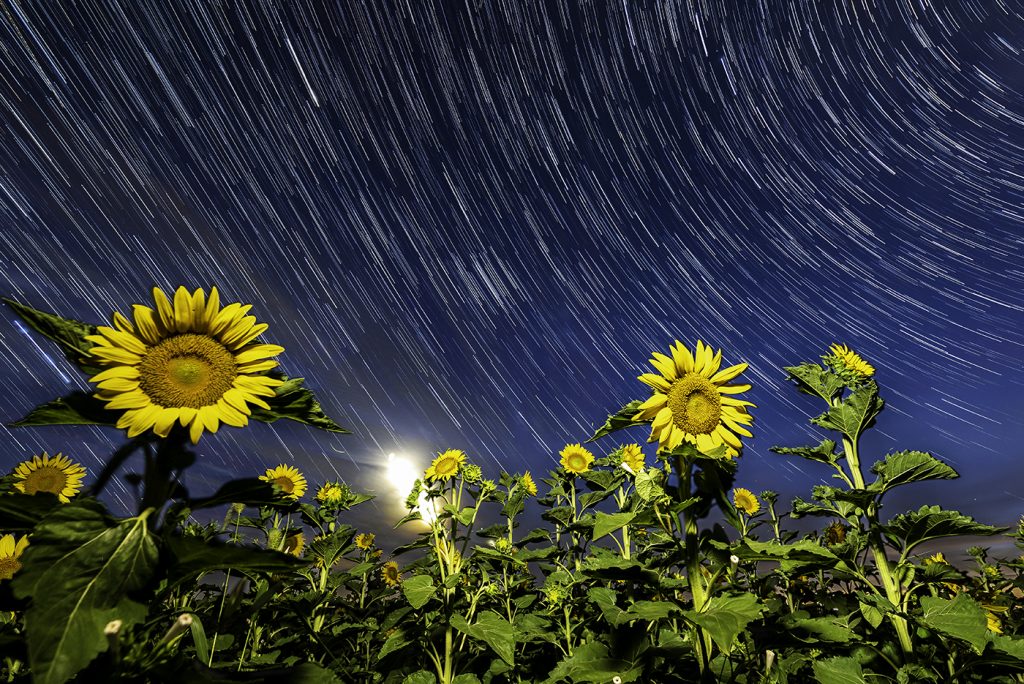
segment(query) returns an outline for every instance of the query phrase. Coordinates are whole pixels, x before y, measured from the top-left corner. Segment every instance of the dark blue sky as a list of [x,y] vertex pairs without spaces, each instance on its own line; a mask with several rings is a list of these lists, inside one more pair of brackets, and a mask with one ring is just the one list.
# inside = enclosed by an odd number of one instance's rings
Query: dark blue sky
[[[817,358],[834,340],[850,344],[875,365],[888,406],[867,446],[868,463],[891,449],[929,449],[961,470],[962,481],[919,486],[894,495],[890,509],[936,502],[1005,525],[1024,512],[1024,367],[1024,95],[1024,19],[1019,2],[615,2],[205,3],[109,2],[101,9],[84,4],[0,0],[0,216],[7,244],[0,254],[0,291],[29,304],[97,323],[148,298],[150,286],[218,286],[224,300],[251,302],[290,375],[305,375],[329,413],[357,434],[338,437],[282,423],[204,437],[188,485],[198,491],[281,462],[296,464],[314,484],[335,476],[383,495],[372,515],[379,522],[399,517],[384,481],[385,454],[399,452],[425,467],[433,451],[460,447],[488,471],[550,468],[563,444],[584,439],[609,412],[649,391],[636,379],[651,351],[700,338],[724,350],[725,363],[748,361],[757,424],[742,460],[738,485],[803,496],[828,473],[769,453],[768,447],[818,441],[804,420],[822,408],[785,385],[780,366]],[[1,416],[7,421],[83,382],[45,340],[29,339],[6,309],[0,322]],[[122,437],[113,429],[0,429],[8,466],[44,448],[68,453],[94,471]],[[649,434],[639,427],[596,444],[601,452]]]

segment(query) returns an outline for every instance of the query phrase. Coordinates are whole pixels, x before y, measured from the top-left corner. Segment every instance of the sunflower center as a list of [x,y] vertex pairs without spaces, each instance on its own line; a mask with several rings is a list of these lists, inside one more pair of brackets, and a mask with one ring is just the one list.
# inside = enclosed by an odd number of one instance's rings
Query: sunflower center
[[584,455],[580,453],[571,453],[567,458],[568,469],[571,470],[578,471],[586,469],[588,464]]
[[22,484],[25,494],[35,494],[38,492],[47,492],[59,496],[67,484],[67,476],[61,469],[51,466],[43,466],[27,474]]
[[295,484],[290,478],[283,476],[274,479],[272,482],[280,487],[285,493],[289,494],[293,493]]
[[17,558],[8,556],[9,557],[0,557],[0,580],[8,580],[13,579],[14,575],[21,569],[22,564]]
[[237,370],[234,356],[220,343],[207,335],[193,334],[182,334],[165,339],[149,350],[138,366],[140,388],[155,404],[165,407],[190,407],[197,408],[215,404],[233,385]]
[[721,400],[717,388],[707,379],[697,373],[689,373],[674,382],[668,392],[668,405],[671,411],[674,425],[689,434],[709,434],[717,428],[721,415]]
[[440,461],[437,466],[436,469],[437,474],[443,476],[455,474],[458,469],[458,465],[455,459],[451,458],[445,458]]

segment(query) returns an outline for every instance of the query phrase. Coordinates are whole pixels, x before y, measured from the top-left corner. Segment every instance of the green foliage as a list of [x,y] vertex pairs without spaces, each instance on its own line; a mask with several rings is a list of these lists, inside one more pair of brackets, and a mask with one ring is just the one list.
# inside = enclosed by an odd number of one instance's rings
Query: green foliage
[[872,488],[882,493],[886,492],[897,486],[925,480],[946,479],[954,479],[960,476],[954,469],[928,453],[917,451],[901,451],[887,455],[884,461],[876,463],[872,468],[872,472],[878,475],[878,480],[874,483]]
[[856,440],[864,431],[871,426],[884,405],[883,399],[879,399],[877,385],[871,381],[853,390],[846,398],[820,416],[813,418],[811,422],[825,428],[840,432],[852,440]]
[[11,426],[20,427],[54,425],[97,425],[114,426],[118,420],[119,412],[105,409],[103,403],[88,393],[77,391],[64,396],[39,405],[22,418],[12,423]]
[[988,536],[997,534],[1003,529],[976,522],[970,517],[955,511],[944,510],[937,506],[924,505],[919,510],[895,516],[888,524],[882,528],[886,536],[901,547],[904,553],[908,553],[917,546],[925,542],[940,538],[969,535]]
[[280,377],[285,383],[275,388],[275,396],[267,399],[270,410],[259,407],[253,407],[251,418],[267,423],[272,423],[280,419],[288,419],[331,432],[343,434],[352,434],[348,430],[342,427],[324,413],[318,401],[310,390],[303,386],[304,378],[290,378],[282,375]]
[[91,357],[88,351],[94,344],[84,337],[96,334],[97,330],[95,326],[76,320],[63,318],[53,314],[41,311],[7,298],[1,300],[12,308],[25,323],[32,329],[58,344],[67,359],[88,374],[96,374],[101,368],[91,365]]
[[642,424],[631,420],[639,412],[639,406],[644,402],[641,400],[633,400],[626,404],[614,414],[610,414],[604,424],[597,429],[587,442],[591,442],[611,433],[622,429]]

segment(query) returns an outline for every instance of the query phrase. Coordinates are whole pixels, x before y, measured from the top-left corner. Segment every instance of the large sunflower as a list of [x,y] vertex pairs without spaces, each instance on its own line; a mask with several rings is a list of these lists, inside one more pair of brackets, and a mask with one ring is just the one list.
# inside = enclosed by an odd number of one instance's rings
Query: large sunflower
[[238,428],[247,425],[251,403],[269,410],[269,406],[261,397],[272,397],[283,381],[262,374],[278,365],[273,358],[283,351],[281,346],[254,342],[269,327],[246,315],[252,306],[233,303],[221,308],[217,289],[212,287],[208,298],[201,287],[191,294],[182,286],[177,289],[172,303],[160,288],[153,288],[155,308],[134,304],[134,323],[118,312],[113,313],[113,327],[99,326],[96,334],[85,337],[95,345],[88,352],[106,369],[89,379],[99,388],[94,396],[106,402],[106,408],[125,411],[116,426],[127,429],[129,438],[151,429],[162,438],[168,435],[175,422],[190,427],[191,441],[197,443],[204,430],[216,432],[221,422]]
[[86,473],[85,468],[58,452],[52,458],[44,451],[41,457],[35,454],[32,459],[20,463],[14,470],[14,487],[19,491],[26,494],[35,494],[39,492],[48,492],[57,496],[62,503],[69,503],[82,487],[82,481]]
[[286,498],[295,499],[301,498],[307,489],[307,482],[303,475],[293,466],[282,464],[274,468],[267,469],[264,475],[259,476],[259,479],[274,485],[278,486]]
[[738,436],[753,436],[744,426],[752,424],[753,418],[746,410],[754,404],[729,396],[750,390],[750,384],[726,384],[745,370],[749,364],[743,363],[720,370],[722,350],[716,352],[699,340],[693,353],[677,339],[671,349],[672,357],[654,351],[650,362],[658,372],[641,375],[638,379],[652,388],[655,393],[642,404],[632,420],[639,422],[652,421],[652,432],[648,442],[659,441],[659,450],[674,449],[684,441],[694,444],[700,451],[707,452],[724,445],[728,456],[737,456],[743,446]]
[[592,453],[579,443],[566,445],[564,449],[560,452],[560,464],[566,472],[576,475],[584,473],[590,470],[592,464],[595,459]]
[[454,449],[449,449],[439,454],[425,472],[425,479],[429,481],[445,481],[455,476],[466,461],[466,454],[460,450]]
[[7,534],[0,537],[0,580],[10,580],[21,569],[22,565],[19,559],[29,542],[27,534],[16,541],[14,535]]

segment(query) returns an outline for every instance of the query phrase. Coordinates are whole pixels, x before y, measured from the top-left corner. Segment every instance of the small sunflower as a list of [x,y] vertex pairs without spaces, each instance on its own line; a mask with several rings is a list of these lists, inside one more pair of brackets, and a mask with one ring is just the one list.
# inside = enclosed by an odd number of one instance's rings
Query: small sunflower
[[5,580],[10,580],[21,568],[23,564],[19,560],[24,550],[29,543],[27,534],[16,540],[13,534],[7,534],[0,537],[0,581]]
[[654,351],[650,362],[658,372],[641,375],[638,379],[653,389],[655,394],[641,404],[632,421],[653,423],[649,442],[659,441],[659,451],[675,449],[685,440],[704,453],[721,446],[725,446],[728,457],[738,456],[743,445],[737,435],[753,437],[744,426],[752,424],[753,418],[746,410],[754,404],[729,396],[750,390],[750,384],[726,384],[748,368],[748,364],[742,363],[721,370],[721,350],[715,352],[698,339],[694,353],[677,340],[671,348],[672,357]]
[[940,564],[949,565],[942,552],[938,552],[934,554],[923,559],[922,563],[924,566],[935,565]]
[[622,463],[627,466],[632,473],[637,474],[641,473],[644,469],[644,454],[639,444],[633,443],[624,446],[622,450]]
[[321,504],[329,506],[340,504],[344,496],[344,491],[338,482],[327,482],[319,488],[316,494],[316,498]]
[[283,551],[286,553],[297,557],[301,556],[305,546],[305,542],[304,533],[301,531],[297,531],[286,536],[284,540]]
[[443,452],[439,453],[425,473],[425,479],[429,481],[445,481],[453,477],[458,473],[460,468],[466,461],[466,454],[460,450],[454,449],[450,449]]
[[579,443],[568,445],[560,452],[561,459],[560,464],[566,471],[575,475],[587,472],[594,460],[593,454]]
[[850,371],[860,378],[865,379],[869,378],[874,375],[876,369],[855,352],[847,347],[847,345],[835,343],[830,348],[833,358],[837,361],[840,368]]
[[375,539],[375,535],[372,533],[363,533],[356,535],[354,541],[357,548],[364,550],[369,550],[373,546]]
[[215,434],[222,422],[233,427],[247,426],[252,404],[267,409],[271,407],[260,397],[273,397],[283,381],[263,374],[279,365],[272,359],[283,351],[283,347],[254,341],[269,327],[246,315],[252,306],[233,303],[221,308],[217,288],[211,288],[209,298],[201,287],[191,293],[179,286],[172,303],[160,288],[153,288],[154,308],[134,304],[134,323],[117,311],[112,315],[114,327],[98,326],[96,335],[85,336],[94,345],[88,352],[104,370],[89,379],[98,386],[95,397],[105,402],[108,409],[125,410],[116,427],[127,428],[129,438],[150,430],[165,438],[175,423],[190,428],[191,443],[197,443],[204,430]]
[[536,496],[538,492],[537,486],[533,479],[531,474],[527,471],[520,476],[520,484],[527,493],[531,496]]
[[733,502],[737,509],[744,511],[747,515],[752,516],[757,514],[760,510],[761,504],[757,497],[749,490],[742,488],[735,488],[733,491]]
[[294,467],[281,464],[275,468],[267,470],[265,474],[259,477],[259,479],[279,487],[283,492],[286,498],[295,499],[300,499],[305,492],[307,487],[307,482],[303,475]]
[[82,480],[86,473],[85,468],[59,453],[51,457],[44,451],[42,456],[36,455],[18,465],[14,471],[14,487],[19,491],[26,494],[35,494],[39,492],[48,492],[57,496],[62,503],[69,503],[82,487]]
[[393,561],[387,561],[382,567],[381,572],[384,582],[390,587],[398,586],[401,582],[401,574],[397,562]]
[[833,521],[824,529],[824,541],[826,546],[834,546],[845,542],[847,535],[847,526],[838,521]]

